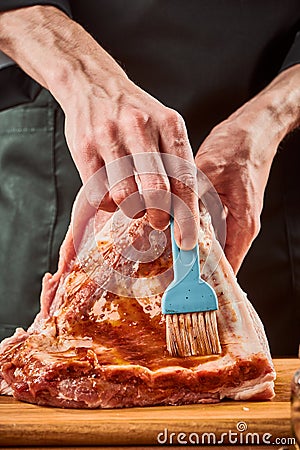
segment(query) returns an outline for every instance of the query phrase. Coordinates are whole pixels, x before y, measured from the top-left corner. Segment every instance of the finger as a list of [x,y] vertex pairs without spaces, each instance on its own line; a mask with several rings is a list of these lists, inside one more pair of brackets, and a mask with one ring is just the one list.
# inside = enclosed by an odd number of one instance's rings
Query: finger
[[174,195],[173,200],[173,206],[174,214],[178,227],[175,225],[175,238],[179,246],[184,250],[190,250],[197,244],[199,228],[199,212],[198,199],[197,170],[194,161],[191,147],[189,143],[184,121],[178,114],[172,111],[171,115],[166,119],[161,131],[161,148],[164,153],[162,157],[170,180],[171,191]]
[[109,212],[113,212],[116,210],[117,206],[110,195],[109,190],[109,185],[106,171],[105,166],[103,161],[101,169],[99,169],[88,178],[84,185],[85,189],[84,190],[87,200],[92,207],[97,210],[100,209]]
[[[132,160],[125,147],[120,130],[120,124],[108,119],[103,125],[104,129],[101,134],[101,154],[105,162],[109,188],[109,194],[115,204],[129,217],[137,217],[143,215],[144,205],[138,190],[134,175]],[[133,199],[132,194],[135,194]]]
[[[182,194],[177,191],[177,186],[175,189],[173,185],[172,202],[175,221],[175,225],[174,229],[175,239],[179,247],[184,250],[189,250],[193,249],[196,245],[198,241],[199,225],[199,219],[197,219],[197,213],[199,215],[199,211],[194,211],[189,207],[187,202]],[[196,208],[199,208],[198,203]],[[172,187],[172,181],[171,184]]]
[[166,175],[146,173],[139,173],[139,177],[141,188],[150,225],[155,229],[159,230],[163,230],[169,225],[171,198],[169,187],[169,181]]
[[86,187],[85,190],[85,194],[90,205],[97,209],[101,209],[112,213],[117,207],[109,194],[109,189],[107,176],[105,168],[105,163],[99,153],[99,146],[94,139],[88,139],[90,140],[81,141],[81,147],[72,149],[71,154],[78,170],[83,183]]
[[143,196],[149,221],[152,227],[159,230],[165,229],[169,222],[169,215],[171,202],[170,193],[170,185],[158,148],[158,135],[157,130],[153,129],[149,124],[146,117],[141,113],[137,111],[135,115],[130,117],[130,126],[134,133],[127,133],[126,138],[126,148],[130,150],[133,158],[134,166],[138,175],[141,192]]
[[109,185],[109,189],[110,195],[116,205],[120,207],[126,216],[133,218],[137,218],[143,216],[145,211],[145,206],[143,198],[139,192],[135,177],[133,163],[131,155],[122,156],[123,151],[120,146],[108,159],[113,157],[116,158],[105,164]]
[[[91,177],[81,188],[75,200],[73,208],[71,221],[74,246],[77,256],[80,252],[82,242],[86,242],[87,236],[87,230],[90,230],[89,224],[93,223],[94,229],[98,230],[103,221],[102,217],[103,210],[101,216],[98,213],[99,202],[101,202],[101,197],[99,200],[99,195],[103,197],[105,192],[101,194],[95,187],[101,178],[101,171],[105,173],[104,167]],[[102,204],[109,207],[103,200]]]
[[227,258],[233,269],[235,274],[237,273],[246,255],[249,250],[254,239],[257,235],[259,231],[260,225],[258,220],[253,219],[250,215],[244,216],[243,220],[233,215],[229,210],[226,222],[227,224],[227,236],[226,243],[224,251]]

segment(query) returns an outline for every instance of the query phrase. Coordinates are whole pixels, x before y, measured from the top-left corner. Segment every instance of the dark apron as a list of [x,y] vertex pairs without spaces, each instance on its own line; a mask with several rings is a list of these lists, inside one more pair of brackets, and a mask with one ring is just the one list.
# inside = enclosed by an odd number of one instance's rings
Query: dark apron
[[46,271],[55,272],[57,267],[58,251],[70,220],[70,211],[75,196],[80,186],[80,180],[67,148],[64,136],[64,117],[62,111],[49,93],[43,89],[34,102],[6,110],[0,113],[0,291],[0,340],[5,337],[11,335],[18,326],[28,328],[39,309],[39,299],[41,288],[41,280]]

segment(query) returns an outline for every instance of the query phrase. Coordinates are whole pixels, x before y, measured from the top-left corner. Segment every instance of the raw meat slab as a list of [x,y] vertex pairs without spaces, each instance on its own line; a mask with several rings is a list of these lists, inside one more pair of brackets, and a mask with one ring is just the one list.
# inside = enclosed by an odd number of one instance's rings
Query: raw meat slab
[[[165,340],[165,320],[161,313],[160,304],[162,293],[172,279],[172,261],[169,232],[152,232],[146,217],[130,222],[119,212],[112,217],[99,212],[96,222],[91,219],[88,226],[79,223],[73,230],[69,230],[61,250],[58,272],[54,275],[46,274],[44,278],[40,312],[29,330],[17,329],[13,336],[3,341],[0,346],[0,392],[31,403],[71,408],[113,408],[158,405],[174,405],[217,402],[225,398],[240,400],[266,400],[273,397],[275,373],[263,327],[255,311],[238,284],[231,268],[213,234],[208,213],[201,211],[201,235],[199,243],[203,276],[217,291],[219,307],[217,315],[222,354],[208,357],[175,358],[168,355]],[[139,262],[137,256],[142,255]]]

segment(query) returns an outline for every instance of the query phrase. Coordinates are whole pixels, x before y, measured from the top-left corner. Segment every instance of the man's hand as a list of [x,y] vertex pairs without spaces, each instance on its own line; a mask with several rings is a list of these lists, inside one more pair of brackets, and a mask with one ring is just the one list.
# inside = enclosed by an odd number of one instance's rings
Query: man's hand
[[[168,224],[171,205],[170,193],[174,194],[172,203],[175,219],[175,235],[178,245],[185,250],[193,248],[197,241],[199,217],[195,165],[184,122],[176,111],[169,109],[131,82],[118,64],[93,39],[85,30],[56,8],[49,6],[34,6],[0,14],[0,48],[20,65],[24,71],[50,91],[60,104],[66,115],[66,140],[81,177],[84,183],[103,166],[106,170],[98,191],[105,185],[108,192],[99,207],[112,212],[118,205],[129,215],[147,210],[151,226],[163,230]],[[161,156],[170,154],[180,157],[172,168]]]
[[207,175],[218,193],[225,207],[227,214],[227,235],[225,249],[225,253],[235,272],[237,272],[252,242],[260,230],[260,215],[262,210],[264,193],[272,162],[280,142],[287,133],[300,124],[300,65],[296,65],[280,74],[271,84],[258,95],[213,129],[201,146],[196,157],[196,166]]

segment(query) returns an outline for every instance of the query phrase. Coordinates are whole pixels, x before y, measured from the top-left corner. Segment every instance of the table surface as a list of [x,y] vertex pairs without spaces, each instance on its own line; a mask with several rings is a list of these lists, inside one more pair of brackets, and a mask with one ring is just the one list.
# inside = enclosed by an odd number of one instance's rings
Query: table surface
[[159,432],[161,440],[176,448],[180,440],[192,440],[191,444],[196,443],[197,437],[207,444],[212,444],[213,436],[206,435],[203,439],[203,433],[215,433],[217,441],[221,439],[222,433],[227,433],[223,440],[228,443],[230,429],[232,439],[239,439],[238,444],[246,444],[245,440],[248,432],[248,444],[260,442],[260,448],[264,448],[263,436],[272,443],[279,439],[271,448],[278,448],[277,443],[286,448],[291,448],[287,439],[292,437],[290,418],[290,383],[293,374],[300,365],[298,359],[278,359],[273,361],[277,372],[276,388],[276,396],[272,401],[262,402],[244,402],[226,401],[216,404],[169,407],[154,407],[113,410],[73,410],[38,406],[20,402],[5,396],[0,397],[0,446],[40,446],[54,446],[58,447],[69,446],[132,446],[157,445]]

